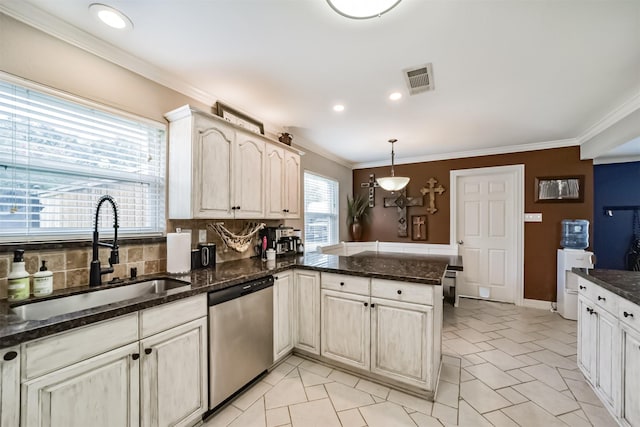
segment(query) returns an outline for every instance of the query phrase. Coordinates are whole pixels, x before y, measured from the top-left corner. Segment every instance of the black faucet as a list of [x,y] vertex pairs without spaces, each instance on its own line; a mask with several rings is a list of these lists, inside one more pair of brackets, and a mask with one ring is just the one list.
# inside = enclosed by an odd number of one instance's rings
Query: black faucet
[[[98,201],[96,206],[92,246],[93,252],[92,260],[90,266],[90,281],[89,286],[100,286],[102,281],[101,277],[105,274],[114,273],[113,265],[119,263],[119,256],[117,240],[118,220],[117,206],[115,201],[110,195],[103,195]],[[99,213],[102,204],[107,201],[112,205],[114,220],[114,238],[112,244],[104,243],[99,241],[98,225]],[[101,268],[99,258],[99,246],[107,247],[111,248],[111,252],[109,260],[110,268]]]

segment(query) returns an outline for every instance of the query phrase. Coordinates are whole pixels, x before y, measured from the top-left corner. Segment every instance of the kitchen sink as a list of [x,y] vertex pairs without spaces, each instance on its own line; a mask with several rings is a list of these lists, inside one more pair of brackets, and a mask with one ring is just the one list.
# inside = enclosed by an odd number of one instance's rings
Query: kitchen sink
[[53,299],[16,306],[12,308],[12,312],[24,320],[42,320],[87,309],[153,294],[169,294],[182,291],[191,287],[190,283],[171,279],[155,279],[107,289],[99,290]]

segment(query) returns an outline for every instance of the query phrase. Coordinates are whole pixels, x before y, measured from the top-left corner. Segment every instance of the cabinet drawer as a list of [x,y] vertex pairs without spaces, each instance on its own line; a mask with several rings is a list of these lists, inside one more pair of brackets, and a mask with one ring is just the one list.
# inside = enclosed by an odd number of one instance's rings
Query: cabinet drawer
[[144,338],[185,323],[207,315],[207,293],[203,294],[144,310],[140,312],[140,338]]
[[623,323],[631,327],[640,332],[640,306],[637,305],[623,298],[619,298],[618,303],[618,319]]
[[578,291],[580,295],[582,295],[591,300],[595,299],[594,298],[596,288],[600,288],[592,282],[591,282],[581,277],[578,277]]
[[25,343],[22,350],[23,360],[23,378],[28,380],[114,349],[138,340],[138,313],[133,313],[119,317]]
[[370,279],[368,278],[346,275],[327,273],[321,273],[321,288],[326,289],[348,292],[350,293],[364,295],[369,295],[369,291]]
[[389,299],[397,301],[409,302],[426,305],[433,305],[433,285],[420,284],[380,279],[372,279],[371,297],[375,297]]
[[618,300],[621,299],[617,295],[598,286],[593,286],[593,292],[592,299],[596,305],[604,309],[610,313],[615,316],[618,312]]

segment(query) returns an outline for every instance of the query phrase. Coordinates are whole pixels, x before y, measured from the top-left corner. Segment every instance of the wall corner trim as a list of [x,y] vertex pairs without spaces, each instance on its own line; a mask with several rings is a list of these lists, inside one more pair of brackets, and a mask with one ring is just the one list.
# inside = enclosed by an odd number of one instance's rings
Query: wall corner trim
[[550,310],[551,308],[551,302],[542,300],[530,299],[524,298],[523,301],[523,306],[526,307],[539,309],[546,310]]

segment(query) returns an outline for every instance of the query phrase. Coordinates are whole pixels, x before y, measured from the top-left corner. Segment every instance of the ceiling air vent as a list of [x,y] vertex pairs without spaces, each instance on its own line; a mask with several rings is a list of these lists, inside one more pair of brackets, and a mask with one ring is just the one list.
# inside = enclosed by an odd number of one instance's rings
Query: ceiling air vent
[[413,95],[426,91],[435,89],[434,88],[432,68],[432,63],[422,65],[405,69],[403,71],[410,95]]

